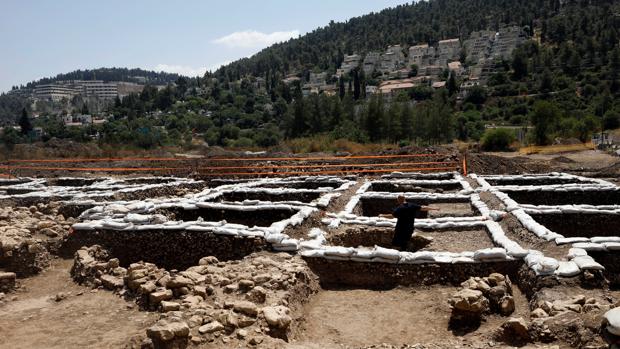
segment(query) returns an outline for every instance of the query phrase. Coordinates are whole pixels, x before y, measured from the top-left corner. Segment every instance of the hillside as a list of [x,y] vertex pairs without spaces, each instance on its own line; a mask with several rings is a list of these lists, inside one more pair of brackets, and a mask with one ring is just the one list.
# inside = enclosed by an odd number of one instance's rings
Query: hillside
[[141,83],[147,83],[155,85],[163,85],[176,81],[180,76],[176,74],[161,72],[150,71],[137,68],[132,69],[112,67],[113,68],[100,68],[94,69],[78,70],[67,73],[62,73],[53,77],[49,77],[30,82],[25,85],[26,88],[30,88],[39,84],[49,84],[57,81],[76,80],[101,80],[105,82],[113,81],[117,81]]
[[[560,9],[560,0],[549,1],[545,0],[432,0],[403,5],[351,19],[341,23],[330,22],[327,26],[315,30],[301,37],[269,47],[249,58],[239,60],[221,68],[214,74],[220,77],[228,75],[236,79],[246,74],[262,76],[270,70],[285,73],[297,71],[304,68],[326,70],[334,70],[341,64],[343,54],[376,50],[382,51],[389,45],[400,44],[407,47],[419,43],[434,43],[438,40],[457,37],[463,40],[473,31],[485,29],[497,30],[501,25],[510,24],[521,26],[532,26],[533,21],[551,16]],[[612,3],[615,1],[597,1],[597,3]]]

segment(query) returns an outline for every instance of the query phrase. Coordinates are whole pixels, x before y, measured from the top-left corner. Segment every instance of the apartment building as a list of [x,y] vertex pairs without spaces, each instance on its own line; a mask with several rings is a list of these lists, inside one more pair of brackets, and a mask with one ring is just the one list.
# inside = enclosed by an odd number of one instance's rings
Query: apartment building
[[387,73],[398,70],[403,68],[406,62],[404,53],[402,47],[399,45],[392,45],[387,48],[386,52],[382,54],[381,59],[380,72]]
[[363,61],[363,68],[364,72],[367,76],[371,74],[377,67],[381,60],[381,56],[379,52],[370,52],[368,53],[367,53]]
[[461,47],[459,38],[452,39],[448,39],[439,41],[437,51],[439,58],[448,61],[455,60],[459,59]]
[[56,84],[45,84],[39,85],[35,87],[33,96],[38,99],[44,100],[48,100],[56,102],[63,100],[63,99],[70,100],[81,92],[72,85],[59,84],[55,83]]
[[345,55],[342,63],[339,69],[337,69],[336,75],[341,76],[347,74],[359,66],[361,61],[361,56],[357,54],[352,54],[354,55]]

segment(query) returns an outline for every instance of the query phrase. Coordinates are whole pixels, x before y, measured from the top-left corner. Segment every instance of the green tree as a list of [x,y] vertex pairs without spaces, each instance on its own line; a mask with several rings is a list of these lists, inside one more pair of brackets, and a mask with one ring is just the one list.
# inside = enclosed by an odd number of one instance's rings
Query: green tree
[[21,134],[23,135],[27,135],[32,131],[33,127],[29,118],[26,108],[23,108],[22,111],[21,116],[19,120],[19,125],[21,128]]
[[532,124],[534,127],[534,140],[536,145],[548,145],[551,138],[551,133],[553,132],[555,124],[559,118],[559,110],[554,103],[546,101],[539,101],[534,104],[534,108],[530,117]]

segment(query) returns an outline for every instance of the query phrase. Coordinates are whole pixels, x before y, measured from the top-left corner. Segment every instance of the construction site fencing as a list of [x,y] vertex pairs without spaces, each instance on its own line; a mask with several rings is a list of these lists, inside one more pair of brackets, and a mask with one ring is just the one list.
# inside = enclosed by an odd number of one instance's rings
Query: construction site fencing
[[42,175],[52,172],[72,172],[140,174],[148,173],[203,176],[207,177],[226,176],[282,176],[305,175],[341,175],[360,173],[368,174],[394,172],[424,172],[467,171],[466,158],[448,154],[395,154],[391,155],[318,156],[310,157],[227,157],[199,158],[166,157],[82,158],[42,159],[13,159],[5,161],[0,167],[0,178],[8,178],[29,175]]

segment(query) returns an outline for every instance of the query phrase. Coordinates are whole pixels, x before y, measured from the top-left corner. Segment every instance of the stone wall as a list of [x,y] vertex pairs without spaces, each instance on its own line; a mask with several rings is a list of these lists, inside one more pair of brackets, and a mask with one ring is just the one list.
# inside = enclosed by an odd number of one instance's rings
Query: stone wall
[[[371,217],[386,213],[391,213],[397,205],[396,200],[391,198],[368,198],[362,197],[358,206],[361,210],[362,215],[365,216]],[[443,198],[439,199],[408,199],[407,201],[422,205],[429,205],[445,203],[461,203],[464,205],[470,205],[469,198],[465,199],[457,198],[452,199],[450,198]],[[419,211],[416,217],[419,218],[428,218],[428,212]],[[473,207],[470,207],[472,211],[470,215],[473,216],[475,211]]]
[[331,260],[324,258],[304,258],[313,272],[319,276],[323,288],[337,287],[359,287],[379,289],[400,286],[411,286],[441,284],[457,285],[473,276],[483,277],[495,272],[510,276],[515,281],[517,272],[523,261],[510,261],[475,263],[452,263],[446,264],[436,263],[414,264],[364,263],[360,262]]
[[167,269],[183,269],[197,264],[200,259],[205,256],[214,256],[221,260],[239,259],[254,252],[271,249],[271,245],[260,237],[243,237],[214,234],[210,232],[175,230],[124,231],[112,230],[87,231],[79,230],[68,236],[63,246],[61,254],[66,257],[70,257],[82,246],[100,245],[107,250],[125,266],[140,261],[152,262]]

